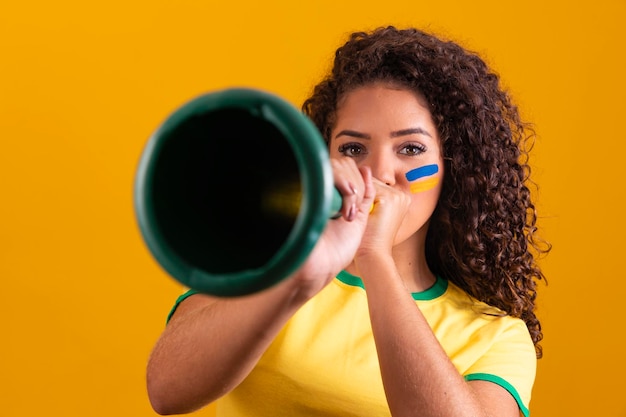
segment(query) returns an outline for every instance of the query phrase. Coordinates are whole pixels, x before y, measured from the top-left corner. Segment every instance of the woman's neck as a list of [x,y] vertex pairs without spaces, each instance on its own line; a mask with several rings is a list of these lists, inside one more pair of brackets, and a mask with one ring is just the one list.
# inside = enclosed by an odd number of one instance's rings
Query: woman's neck
[[[433,286],[437,279],[427,265],[425,253],[425,237],[419,232],[403,242],[395,246],[392,251],[392,256],[397,270],[405,285],[410,292],[421,292],[426,290]],[[359,273],[356,267],[354,261],[345,269],[352,274],[358,277]]]

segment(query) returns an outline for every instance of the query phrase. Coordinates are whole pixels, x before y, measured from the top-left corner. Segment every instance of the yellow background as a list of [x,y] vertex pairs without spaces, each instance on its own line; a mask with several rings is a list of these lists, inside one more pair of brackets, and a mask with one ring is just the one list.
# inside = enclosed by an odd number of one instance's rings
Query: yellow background
[[624,331],[626,280],[624,269],[624,161],[626,157],[625,106],[626,0],[566,1],[351,1],[334,0],[265,2],[165,1],[3,1],[0,6],[0,297],[0,416],[152,416],[144,385],[145,360],[164,325],[165,316],[181,288],[154,263],[138,233],[132,207],[132,184],[136,164],[147,137],[174,108],[200,93],[228,86],[250,86],[272,91],[298,105],[327,68],[331,54],[350,31],[392,23],[401,26],[414,25],[446,35],[483,54],[498,72],[521,106],[524,116],[535,123],[539,135],[533,164],[544,236],[554,244],[553,253],[542,262],[550,282],[541,288],[539,313],[545,327],[545,357],[540,362],[531,408],[533,417],[626,416],[623,392],[626,371]]

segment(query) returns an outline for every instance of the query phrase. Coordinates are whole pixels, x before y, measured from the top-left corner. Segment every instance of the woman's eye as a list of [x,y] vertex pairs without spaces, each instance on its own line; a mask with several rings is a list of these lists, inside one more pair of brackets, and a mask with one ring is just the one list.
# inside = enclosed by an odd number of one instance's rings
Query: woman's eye
[[406,144],[400,151],[400,153],[404,155],[412,156],[419,155],[426,151],[426,147],[420,144]]
[[345,156],[352,157],[356,157],[364,154],[365,153],[365,149],[362,145],[355,143],[348,143],[340,146],[339,145],[338,151]]

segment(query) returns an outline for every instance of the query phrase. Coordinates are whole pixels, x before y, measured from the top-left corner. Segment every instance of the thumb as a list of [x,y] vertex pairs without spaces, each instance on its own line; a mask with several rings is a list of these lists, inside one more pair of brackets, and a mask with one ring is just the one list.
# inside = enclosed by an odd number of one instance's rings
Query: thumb
[[376,189],[373,182],[373,178],[372,173],[370,167],[364,166],[359,168],[365,184],[364,195],[359,208],[359,211],[369,213],[373,210],[374,202],[376,195]]

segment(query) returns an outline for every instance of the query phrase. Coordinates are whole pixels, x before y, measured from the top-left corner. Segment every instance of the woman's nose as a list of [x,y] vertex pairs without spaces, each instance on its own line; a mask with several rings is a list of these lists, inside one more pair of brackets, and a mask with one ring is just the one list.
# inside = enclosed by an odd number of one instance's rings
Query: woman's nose
[[380,181],[385,183],[390,186],[395,184],[396,180],[394,166],[392,162],[390,157],[383,154],[376,154],[369,157],[367,162],[372,172],[372,176]]

